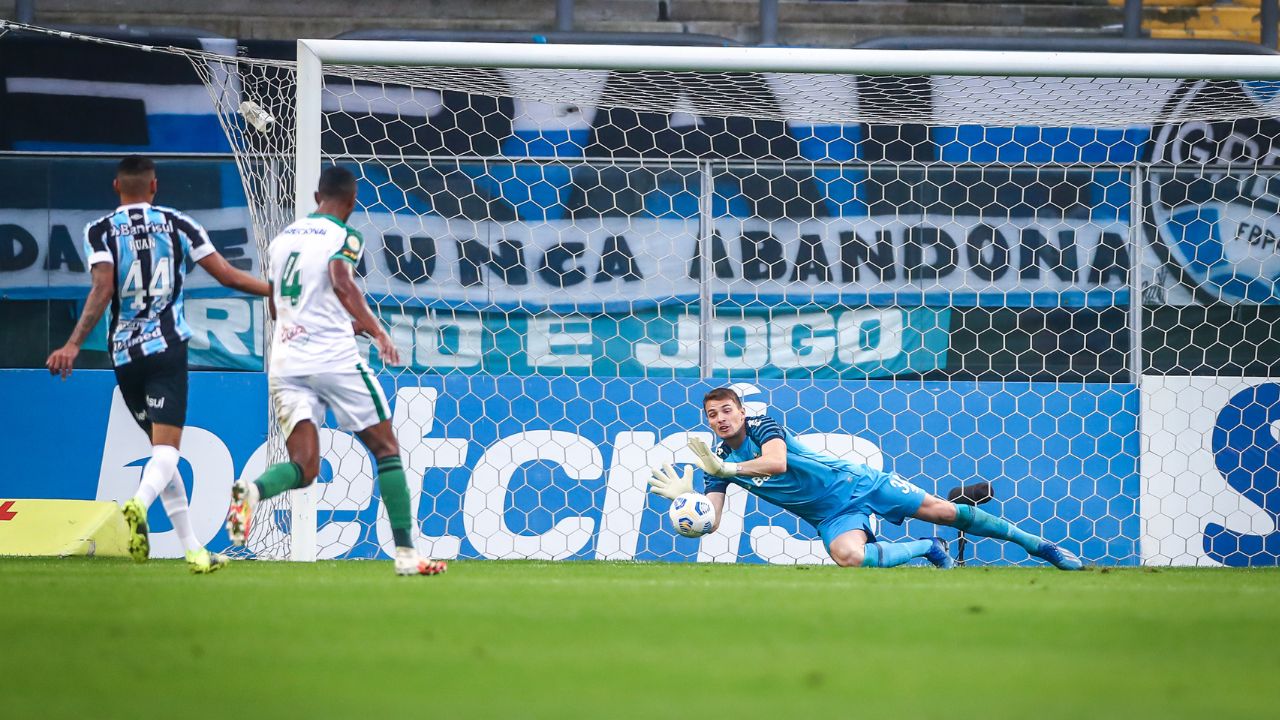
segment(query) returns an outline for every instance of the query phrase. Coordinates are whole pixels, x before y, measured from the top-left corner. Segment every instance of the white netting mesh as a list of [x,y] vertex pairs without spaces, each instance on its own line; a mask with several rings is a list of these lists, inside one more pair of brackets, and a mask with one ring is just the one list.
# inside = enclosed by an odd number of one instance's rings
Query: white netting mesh
[[[939,495],[967,482],[994,481],[1001,514],[1036,532],[1062,539],[1093,561],[1126,563],[1146,559],[1186,561],[1162,549],[1195,534],[1174,526],[1178,513],[1140,511],[1132,480],[1139,462],[1137,380],[1144,367],[1171,374],[1198,371],[1152,330],[1196,304],[1197,279],[1168,277],[1170,266],[1194,274],[1196,257],[1174,259],[1211,207],[1224,209],[1224,238],[1251,223],[1271,238],[1272,86],[1266,83],[1129,79],[931,77],[926,78],[328,66],[324,85],[322,156],[355,169],[363,185],[355,223],[373,240],[362,273],[409,364],[384,370],[397,378],[396,420],[414,478],[422,477],[423,551],[442,556],[672,558],[690,552],[654,514],[643,490],[650,464],[689,460],[682,450],[687,431],[700,432],[697,377],[740,382],[749,401],[827,451],[894,470]],[[723,530],[697,544],[697,559],[830,562],[810,527],[735,490]],[[369,527],[377,504],[368,467],[346,467],[363,451],[336,433],[328,457],[334,473],[319,496],[320,557],[375,555],[390,539]],[[1228,351],[1247,368],[1267,373],[1266,308]],[[1021,561],[1021,551],[987,541],[976,548],[979,561]],[[1233,271],[1275,272],[1268,259],[1245,249]],[[1138,286],[1160,306],[1139,313],[1128,301]],[[888,538],[932,533],[910,524],[881,529]],[[1200,338],[1204,330],[1178,315],[1172,324]],[[1193,502],[1197,495],[1175,487],[1174,500]]]
[[[690,459],[683,447],[690,431],[709,439],[697,402],[712,385],[737,383],[751,411],[767,412],[818,448],[898,473],[938,495],[971,482],[992,481],[999,514],[1101,563],[1274,563],[1280,404],[1273,379],[1280,363],[1277,227],[1275,83],[1165,79],[922,77],[335,66],[325,66],[321,161],[353,168],[362,186],[353,223],[368,240],[360,273],[406,361],[402,367],[375,366],[394,381],[393,417],[404,451],[424,552],[440,557],[465,556],[830,562],[811,527],[741,491],[731,491],[722,530],[699,541],[677,540],[645,488],[649,465]],[[220,107],[248,189],[260,246],[293,217],[293,65],[188,53]],[[326,430],[318,504],[320,557],[377,557],[391,542],[366,455],[350,435]],[[288,555],[287,499],[259,523],[250,548],[264,558]],[[1022,550],[983,540],[971,550],[979,562],[1022,562]],[[247,99],[275,118],[260,131],[240,111]],[[936,534],[932,527],[879,527],[887,539]]]

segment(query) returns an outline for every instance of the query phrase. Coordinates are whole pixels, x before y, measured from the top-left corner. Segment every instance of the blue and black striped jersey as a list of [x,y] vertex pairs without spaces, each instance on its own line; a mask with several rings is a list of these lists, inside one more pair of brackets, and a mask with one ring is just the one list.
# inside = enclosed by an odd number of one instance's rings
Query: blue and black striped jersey
[[183,311],[183,287],[187,261],[196,262],[216,251],[206,231],[190,217],[172,208],[139,203],[123,206],[86,226],[85,240],[89,266],[106,261],[115,266],[115,286],[111,304],[110,351],[116,366],[165,350],[173,343],[187,341],[192,336]]

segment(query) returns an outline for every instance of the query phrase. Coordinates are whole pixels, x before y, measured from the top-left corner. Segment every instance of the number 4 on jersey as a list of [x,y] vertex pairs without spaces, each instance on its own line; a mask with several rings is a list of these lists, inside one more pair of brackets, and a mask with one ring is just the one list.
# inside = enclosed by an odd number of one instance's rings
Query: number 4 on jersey
[[290,299],[291,305],[295,306],[299,303],[302,292],[300,280],[301,270],[296,267],[299,255],[297,251],[288,256],[281,274],[280,291],[280,297]]

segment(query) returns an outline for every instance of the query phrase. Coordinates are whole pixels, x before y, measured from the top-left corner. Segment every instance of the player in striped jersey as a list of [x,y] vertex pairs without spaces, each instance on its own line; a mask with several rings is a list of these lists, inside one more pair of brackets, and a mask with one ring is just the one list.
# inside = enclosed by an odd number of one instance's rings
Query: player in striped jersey
[[[955,528],[970,534],[1009,541],[1062,570],[1080,570],[1083,564],[1073,553],[974,506],[956,504],[930,494],[899,476],[812,450],[768,416],[747,416],[739,396],[731,388],[716,388],[704,396],[703,409],[709,425],[721,441],[714,453],[697,437],[688,441],[698,466],[705,474],[705,493],[714,507],[718,527],[728,485],[734,484],[793,513],[815,526],[834,562],[845,567],[892,567],[922,556],[941,569],[955,566],[943,542],[937,538],[892,543],[875,542],[869,518],[872,514],[899,525],[908,517]],[[672,499],[692,490],[692,469],[679,474],[670,465],[652,470],[651,490]]]
[[84,233],[93,284],[83,312],[68,342],[49,356],[46,365],[52,374],[69,377],[81,346],[108,306],[111,311],[109,346],[121,395],[135,420],[152,441],[152,455],[144,467],[138,492],[121,508],[130,531],[130,552],[138,563],[149,558],[147,510],[158,495],[185,549],[190,570],[199,573],[213,572],[228,563],[225,556],[210,553],[197,541],[190,520],[186,490],[178,470],[180,441],[186,417],[187,393],[187,342],[192,333],[183,313],[183,293],[187,260],[199,264],[222,285],[262,297],[270,292],[267,283],[232,267],[215,249],[204,229],[187,215],[171,208],[151,204],[158,189],[154,162],[144,157],[131,156],[120,161],[113,185],[122,203],[115,211],[88,224]]
[[289,225],[270,242],[268,250],[271,282],[270,311],[276,321],[272,343],[269,387],[276,418],[285,439],[290,461],[270,466],[256,481],[234,483],[227,527],[233,544],[244,545],[256,503],[313,483],[320,470],[318,425],[324,420],[326,408],[332,411],[340,426],[356,434],[375,459],[380,493],[391,527],[395,545],[394,570],[401,576],[436,575],[446,570],[446,563],[419,557],[413,538],[410,497],[397,439],[390,423],[386,396],[359,356],[355,333],[371,337],[385,363],[399,364],[398,350],[368,305],[353,275],[365,247],[360,233],[346,224],[356,202],[356,179],[348,170],[334,166],[321,173],[314,213]]

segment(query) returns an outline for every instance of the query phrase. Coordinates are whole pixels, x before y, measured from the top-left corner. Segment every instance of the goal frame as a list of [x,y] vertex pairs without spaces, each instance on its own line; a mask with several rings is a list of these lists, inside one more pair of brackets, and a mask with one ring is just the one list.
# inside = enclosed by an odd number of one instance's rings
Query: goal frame
[[[303,39],[297,41],[295,177],[295,217],[304,218],[314,207],[313,195],[321,170],[322,101],[324,70],[327,64],[433,67],[698,72],[761,72],[785,74],[809,73],[878,76],[963,76],[1188,79],[1280,81],[1280,55],[1252,55],[1046,52],[725,47],[685,47],[605,45],[572,45]],[[314,485],[294,493],[291,505],[290,560],[313,561],[317,558],[317,489]]]

